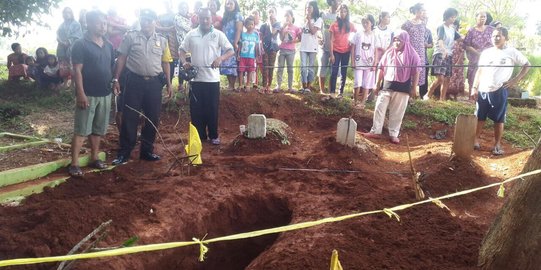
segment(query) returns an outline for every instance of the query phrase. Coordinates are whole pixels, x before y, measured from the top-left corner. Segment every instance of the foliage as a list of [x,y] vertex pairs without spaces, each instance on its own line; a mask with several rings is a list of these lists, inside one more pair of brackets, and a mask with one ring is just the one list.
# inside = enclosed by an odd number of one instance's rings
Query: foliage
[[14,34],[19,34],[20,28],[25,27],[31,24],[36,24],[42,26],[47,26],[40,16],[43,14],[49,14],[51,7],[58,7],[59,0],[2,0],[0,3],[0,24],[2,33],[0,34],[3,36],[11,36]]
[[452,0],[451,5],[459,10],[459,15],[462,21],[469,25],[475,25],[475,16],[477,12],[486,11],[490,13],[495,20],[502,22],[503,25],[511,29],[521,30],[525,28],[525,22],[522,17],[519,16],[516,11],[516,7],[525,0]]
[[[276,7],[288,7],[294,10],[297,6],[299,2],[295,1],[281,0],[243,0],[238,2],[240,7],[241,13],[247,16],[254,10],[259,10],[261,17],[261,22],[267,21],[267,10],[268,6],[273,5]],[[278,20],[281,21],[282,17],[277,17]]]
[[[541,95],[541,69],[538,67],[541,66],[541,56],[530,55],[526,55],[527,58],[532,66],[538,66],[536,67],[532,67],[523,79],[519,84],[519,88],[523,89],[527,91],[532,95],[538,96]],[[518,72],[519,68],[517,67],[515,72]]]

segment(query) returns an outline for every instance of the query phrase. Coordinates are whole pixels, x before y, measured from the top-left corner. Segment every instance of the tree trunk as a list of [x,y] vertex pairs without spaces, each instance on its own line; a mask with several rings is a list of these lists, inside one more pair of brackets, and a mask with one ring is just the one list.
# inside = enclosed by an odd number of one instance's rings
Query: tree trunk
[[[479,261],[479,265],[484,269],[540,269],[541,265],[541,175],[535,175],[516,181],[503,207],[483,240],[480,248]],[[541,139],[537,145],[523,170],[523,173],[541,169]]]

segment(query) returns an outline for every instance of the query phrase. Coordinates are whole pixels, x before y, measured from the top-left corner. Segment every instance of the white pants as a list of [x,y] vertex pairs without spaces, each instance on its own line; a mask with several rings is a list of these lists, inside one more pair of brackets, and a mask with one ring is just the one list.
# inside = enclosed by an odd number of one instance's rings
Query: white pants
[[388,125],[389,135],[392,137],[398,137],[403,118],[406,110],[409,99],[409,94],[390,90],[381,90],[378,96],[376,102],[373,119],[373,125],[370,132],[376,134],[381,134],[383,127],[385,119],[385,115],[388,107],[389,109],[389,121]]

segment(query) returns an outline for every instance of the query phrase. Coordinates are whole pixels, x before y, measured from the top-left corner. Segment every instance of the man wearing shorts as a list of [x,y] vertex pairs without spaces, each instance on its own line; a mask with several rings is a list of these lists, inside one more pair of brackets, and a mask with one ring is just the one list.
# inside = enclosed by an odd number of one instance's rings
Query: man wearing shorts
[[84,38],[78,40],[74,43],[71,54],[73,66],[73,71],[76,88],[76,102],[74,130],[74,134],[71,147],[72,157],[71,165],[69,167],[69,175],[76,177],[82,177],[83,173],[79,166],[79,153],[86,136],[90,139],[91,155],[90,167],[100,169],[104,169],[107,167],[98,157],[101,136],[105,135],[109,121],[109,116],[111,104],[111,89],[110,85],[114,60],[113,46],[104,38],[107,30],[107,22],[105,14],[98,11],[89,11],[86,16],[88,30]]
[[[527,73],[531,65],[524,55],[514,48],[507,46],[508,32],[506,28],[501,27],[496,29],[492,34],[492,41],[494,46],[483,51],[480,56],[479,64],[479,68],[476,74],[472,90],[472,95],[476,102],[476,115],[478,119],[474,149],[480,150],[479,138],[487,117],[494,121],[494,132],[495,142],[491,152],[495,155],[502,155],[504,152],[501,146],[501,141],[503,134],[507,105],[508,89],[516,87],[518,83]],[[512,79],[513,68],[516,64],[521,66],[520,72]]]

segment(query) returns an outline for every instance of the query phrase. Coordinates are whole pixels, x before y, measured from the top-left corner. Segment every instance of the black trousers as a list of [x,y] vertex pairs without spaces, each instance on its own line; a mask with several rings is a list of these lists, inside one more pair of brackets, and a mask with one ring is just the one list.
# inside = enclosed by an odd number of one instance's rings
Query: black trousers
[[219,109],[220,87],[219,82],[191,82],[190,99],[190,106],[191,122],[196,128],[202,141],[209,139],[214,139],[218,138],[218,123]]
[[[120,148],[118,155],[129,156],[135,145],[137,140],[137,132],[140,116],[138,112],[142,112],[158,128],[161,109],[162,93],[163,84],[156,76],[146,80],[139,76],[128,71],[126,82],[126,86],[123,98],[125,106],[123,109],[121,130],[120,131]],[[156,134],[155,128],[146,120],[141,132],[141,153],[152,153]],[[133,110],[126,106],[130,106]]]

